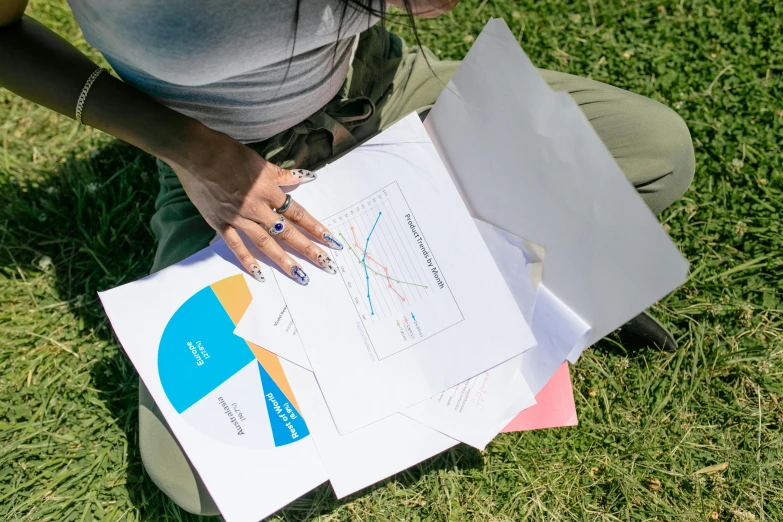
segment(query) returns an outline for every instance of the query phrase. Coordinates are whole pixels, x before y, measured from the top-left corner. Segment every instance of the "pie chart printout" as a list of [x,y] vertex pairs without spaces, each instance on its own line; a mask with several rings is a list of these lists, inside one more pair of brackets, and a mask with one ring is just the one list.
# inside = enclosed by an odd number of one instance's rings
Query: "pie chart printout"
[[172,405],[182,418],[201,432],[226,444],[247,447],[277,447],[293,443],[308,436],[309,432],[277,356],[235,335],[233,330],[250,304],[252,297],[243,275],[239,274],[216,282],[202,289],[185,301],[170,319],[161,337],[158,353],[158,370],[163,389]]

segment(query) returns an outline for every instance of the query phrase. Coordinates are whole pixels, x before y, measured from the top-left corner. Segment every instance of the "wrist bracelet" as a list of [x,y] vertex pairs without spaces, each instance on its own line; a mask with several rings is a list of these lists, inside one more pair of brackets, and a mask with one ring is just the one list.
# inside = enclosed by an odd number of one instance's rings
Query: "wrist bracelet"
[[89,91],[93,84],[101,73],[102,73],[106,70],[102,68],[98,68],[90,75],[85,84],[81,92],[77,102],[75,114],[75,118],[78,123],[82,124],[82,114],[85,102]]

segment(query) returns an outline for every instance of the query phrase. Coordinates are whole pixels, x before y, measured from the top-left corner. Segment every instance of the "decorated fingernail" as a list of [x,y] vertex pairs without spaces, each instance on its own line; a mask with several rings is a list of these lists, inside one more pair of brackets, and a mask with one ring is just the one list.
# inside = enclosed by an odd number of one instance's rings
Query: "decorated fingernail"
[[252,275],[257,281],[261,282],[265,282],[265,277],[262,272],[258,265],[254,264],[250,264],[250,271]]
[[295,177],[301,180],[301,183],[307,183],[316,179],[317,177],[316,173],[308,170],[302,169],[295,169],[291,170],[291,174]]
[[293,265],[290,270],[296,281],[303,286],[309,284],[310,280],[308,275],[302,270],[302,268],[296,265]]
[[336,266],[331,258],[325,254],[320,254],[316,257],[321,267],[327,272],[331,274],[336,274],[337,272]]
[[334,250],[342,250],[343,246],[341,242],[337,241],[329,232],[324,232],[322,236],[324,243]]

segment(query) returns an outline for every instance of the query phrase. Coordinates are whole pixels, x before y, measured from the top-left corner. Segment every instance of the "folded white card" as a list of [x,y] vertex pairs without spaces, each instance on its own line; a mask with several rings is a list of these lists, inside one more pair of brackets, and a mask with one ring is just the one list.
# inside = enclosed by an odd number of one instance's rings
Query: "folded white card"
[[487,24],[425,120],[425,126],[474,217],[546,247],[546,287],[592,328],[585,344],[589,346],[618,327],[683,283],[687,274],[687,262],[625,176],[570,94],[552,91],[529,60],[503,20],[493,19]]
[[270,277],[265,281],[270,284],[252,286],[254,298],[245,314],[236,326],[234,333],[239,336],[267,349],[282,358],[311,371],[311,368],[297,331],[296,325],[288,307],[280,292],[276,277]]
[[581,353],[585,346],[591,331],[590,326],[551,292],[544,282],[539,287],[531,325],[538,344],[520,356],[520,369],[534,395],[540,391],[571,353]]

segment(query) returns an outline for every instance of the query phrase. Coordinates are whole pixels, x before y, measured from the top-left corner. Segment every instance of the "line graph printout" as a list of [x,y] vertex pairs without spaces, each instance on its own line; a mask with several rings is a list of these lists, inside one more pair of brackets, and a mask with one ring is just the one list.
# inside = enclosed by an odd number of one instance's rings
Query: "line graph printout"
[[393,183],[322,222],[343,242],[344,250],[333,254],[339,271],[376,356],[380,360],[399,352],[463,320],[463,316],[450,290],[443,274],[397,183]]
[[[296,187],[296,200],[329,230],[343,248],[329,252],[339,274],[309,269],[310,284],[305,287],[272,269],[302,345],[339,435],[345,435],[405,409],[519,355],[535,343],[515,300],[418,115],[414,112],[319,171],[318,182]],[[291,257],[307,263],[297,252],[289,250]]]

